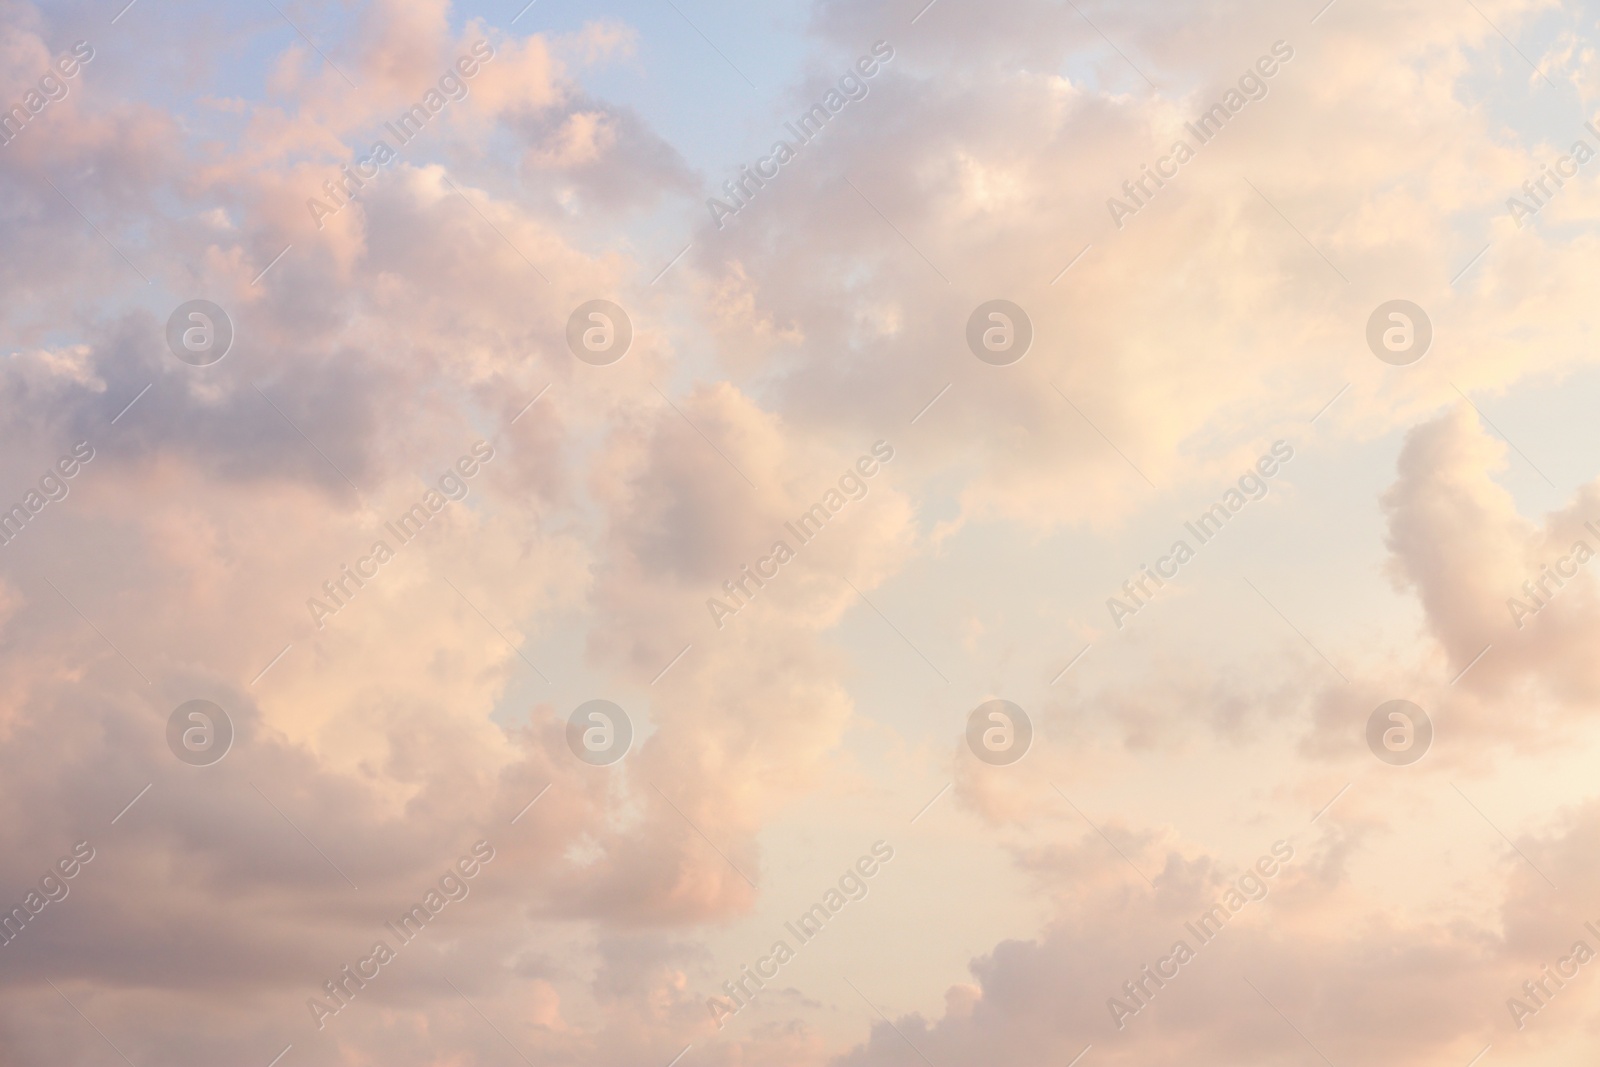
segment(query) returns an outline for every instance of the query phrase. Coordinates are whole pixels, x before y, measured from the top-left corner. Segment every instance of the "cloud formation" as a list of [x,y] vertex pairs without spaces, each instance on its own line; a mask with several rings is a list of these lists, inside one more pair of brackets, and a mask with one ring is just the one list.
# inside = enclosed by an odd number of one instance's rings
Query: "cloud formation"
[[[26,913],[0,950],[0,1043],[17,1063],[491,1064],[870,1064],[1031,1062],[1362,1062],[1570,1062],[1593,1026],[1580,972],[1558,991],[1536,984],[1591,933],[1596,667],[1600,484],[1583,415],[1595,399],[1589,293],[1599,200],[1580,176],[1524,226],[1504,206],[1592,113],[1594,10],[1529,1],[1299,10],[1245,3],[1149,5],[798,3],[778,11],[490,12],[442,0],[115,11],[0,3],[0,95],[29,113],[0,155],[8,202],[0,210],[0,507],[23,509],[0,548],[0,799],[0,896]],[[705,1004],[774,925],[877,839],[895,841],[895,872],[722,1029]],[[1297,460],[1126,632],[1106,620],[1104,597],[1280,439]],[[720,228],[704,204],[819,100],[829,122]],[[1434,347],[1406,368],[1375,359],[1363,340],[1372,308],[1401,297],[1428,309]],[[1380,761],[1363,738],[1374,707],[1403,697],[1431,715],[1435,747],[1409,767]],[[999,697],[1032,714],[1032,749],[1014,765],[981,763],[966,740],[968,714]],[[177,358],[166,338],[174,308],[200,298],[224,309],[234,344],[206,367]],[[1029,317],[1031,348],[1003,366],[968,349],[968,318],[997,298]],[[603,367],[568,348],[574,309],[599,299],[625,309],[630,347]],[[632,742],[614,763],[580,759],[567,718],[595,698],[625,709]],[[1228,121],[1128,216],[1108,208],[1219,101]],[[173,748],[173,709],[198,698],[225,709],[232,746],[208,765]],[[1231,892],[1227,924],[1162,981],[1126,989]],[[826,103],[858,56],[891,54],[847,106]],[[95,854],[59,891],[40,878],[83,841]],[[414,939],[390,930],[422,906]]]

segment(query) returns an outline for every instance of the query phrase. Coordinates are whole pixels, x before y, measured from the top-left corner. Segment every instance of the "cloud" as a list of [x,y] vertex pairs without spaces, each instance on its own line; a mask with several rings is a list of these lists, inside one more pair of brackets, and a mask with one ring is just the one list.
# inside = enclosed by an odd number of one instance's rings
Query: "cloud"
[[[1580,486],[1565,503],[1536,522],[1521,516],[1511,495],[1493,479],[1507,470],[1508,449],[1479,424],[1476,413],[1462,405],[1411,432],[1400,457],[1398,480],[1385,496],[1394,580],[1419,598],[1430,631],[1455,670],[1463,669],[1488,645],[1490,649],[1461,684],[1483,704],[1472,717],[1473,726],[1510,737],[1521,731],[1496,725],[1491,705],[1514,695],[1554,727],[1560,719],[1584,714],[1600,684],[1582,651],[1593,640],[1600,625],[1600,606],[1593,577],[1581,562],[1600,548],[1600,539],[1584,524],[1600,521],[1600,482]],[[1557,564],[1568,576],[1550,572]]]
[[[1501,484],[1508,454],[1451,392],[1544,387],[1587,366],[1595,196],[1577,182],[1527,230],[1504,218],[1504,199],[1566,133],[1522,129],[1499,111],[1499,66],[1527,74],[1480,15],[1418,3],[1321,17],[1232,3],[1124,11],[1019,2],[996,7],[820,3],[734,134],[676,147],[659,130],[721,107],[666,79],[652,25],[603,20],[525,36],[441,2],[376,2],[357,9],[285,8],[317,46],[273,20],[225,30],[227,11],[151,21],[142,4],[97,38],[95,65],[0,157],[9,197],[0,214],[2,502],[19,499],[61,452],[86,439],[97,458],[0,553],[0,763],[2,904],[83,839],[98,856],[0,959],[0,1034],[19,1064],[85,1062],[107,1053],[87,1018],[134,1063],[268,1062],[286,1044],[307,1064],[481,1064],[517,1053],[556,1063],[747,1063],[1069,1062],[1092,1042],[1094,1061],[1299,1062],[1312,1042],[1334,1062],[1461,1063],[1506,1033],[1503,999],[1575,937],[1540,871],[1574,894],[1593,879],[1594,799],[1542,767],[1510,764],[1508,792],[1543,790],[1495,836],[1461,803],[1513,756],[1588,743],[1598,600],[1586,568],[1519,621],[1507,605],[1600,522],[1600,482],[1531,518]],[[1026,648],[1098,640],[1056,587],[1131,543],[1192,485],[1227,484],[1277,436],[1317,441],[1318,478],[1361,487],[1375,444],[1404,435],[1396,476],[1372,509],[1385,540],[1294,563],[1308,581],[1387,560],[1384,635],[1416,623],[1421,640],[1342,657],[1347,685],[1310,675],[1226,615],[1096,650],[1057,688]],[[800,971],[749,1030],[719,1033],[704,1007],[705,978],[808,861],[876,813],[833,796],[924,800],[936,774],[954,795],[914,830],[946,866],[884,908],[882,927],[813,957],[842,975],[964,878],[1015,880],[1043,922],[978,901],[955,926],[918,928],[925,950],[970,960],[967,974],[898,960],[878,1015]],[[1227,889],[1288,808],[1314,810],[1344,784],[1351,792],[1297,843],[1297,863],[1119,1031],[1105,1003]],[[728,145],[767,144],[880,39],[895,57],[723,228],[703,203],[741,165]],[[497,851],[479,878],[321,1031],[305,1006],[480,838]],[[1296,49],[1269,87],[1119,229],[1105,206],[1281,37]],[[1435,712],[1441,748],[1412,775],[1381,778],[1358,741],[1366,713],[1402,688]],[[965,758],[960,723],[983,695],[1027,687],[1041,745],[1014,773]],[[480,39],[494,58],[360,189],[327,190]],[[0,6],[0,86],[11,100],[55,53],[72,12]],[[1361,346],[1371,308],[1403,292],[1429,307],[1437,349],[1411,369],[1378,364]],[[625,761],[598,769],[567,752],[564,720],[583,699],[624,703],[638,733]],[[238,734],[224,762],[196,769],[167,752],[166,717],[196,696],[226,707]],[[165,351],[165,316],[200,296],[226,308],[237,336],[225,360],[196,369]],[[972,309],[1001,296],[1027,309],[1034,347],[1008,368],[981,363],[964,345]],[[572,310],[601,296],[627,308],[635,335],[624,360],[595,368],[566,348]],[[495,455],[414,539],[389,525],[479,440]],[[323,619],[307,607],[381,539],[395,554]],[[1537,1022],[1553,1048],[1591,1024],[1572,995]],[[1517,38],[1555,5],[1503,2],[1482,13]],[[1549,71],[1582,82],[1586,51],[1563,29]],[[1046,787],[1103,791],[1079,817]],[[790,527],[820,505],[827,522],[803,539]]]

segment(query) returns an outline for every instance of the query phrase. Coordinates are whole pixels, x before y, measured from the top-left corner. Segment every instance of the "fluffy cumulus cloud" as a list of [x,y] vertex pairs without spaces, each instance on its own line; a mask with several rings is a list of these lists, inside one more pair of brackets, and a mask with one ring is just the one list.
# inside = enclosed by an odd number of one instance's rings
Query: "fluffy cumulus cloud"
[[[755,14],[707,3],[580,14],[420,0],[126,8],[0,0],[0,665],[0,1043],[7,1063],[555,1064],[831,1064],[1368,1062],[1569,1063],[1593,1033],[1595,790],[1600,475],[1572,395],[1592,406],[1593,162],[1594,10],[1525,0],[1468,5],[1044,4],[800,2]],[[1210,544],[1185,526],[1278,439],[1294,441],[1295,463]],[[1406,367],[1375,359],[1365,337],[1374,307],[1401,297],[1427,309],[1432,347]],[[1402,696],[1427,710],[1433,747],[1407,765],[1365,740],[1371,710]],[[1023,309],[1029,350],[1008,364],[968,348],[973,309],[1000,298]],[[994,697],[1026,707],[1031,748],[1011,764],[969,737],[969,713]],[[858,903],[828,888],[879,837],[896,855]],[[1141,553],[1180,535],[1200,551],[1178,578],[1146,587]],[[1527,436],[1571,447],[1525,485]],[[1133,574],[1139,613],[1125,629],[1102,605]],[[829,929],[804,938],[788,924],[819,900]],[[209,333],[216,360],[183,347],[185,329]],[[626,718],[568,720],[597,698]],[[775,977],[750,949],[791,948]],[[590,729],[626,747],[598,759]]]

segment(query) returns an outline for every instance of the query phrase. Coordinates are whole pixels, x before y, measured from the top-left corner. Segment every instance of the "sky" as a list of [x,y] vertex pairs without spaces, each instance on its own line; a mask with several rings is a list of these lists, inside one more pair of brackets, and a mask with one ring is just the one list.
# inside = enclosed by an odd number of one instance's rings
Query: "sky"
[[897,1],[222,2],[0,3],[0,663],[0,1060],[11,1065],[384,1067],[965,1067],[969,1065],[1565,1065],[1595,1050],[1600,1032],[1600,667],[1600,379],[1592,292],[1600,233],[1600,11],[1550,0]]

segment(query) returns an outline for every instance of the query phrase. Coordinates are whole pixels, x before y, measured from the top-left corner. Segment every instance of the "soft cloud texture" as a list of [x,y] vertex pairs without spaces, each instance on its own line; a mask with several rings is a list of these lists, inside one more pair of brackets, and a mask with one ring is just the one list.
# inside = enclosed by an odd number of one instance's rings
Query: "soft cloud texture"
[[[1567,1064],[1592,1041],[1588,967],[1519,1030],[1505,1003],[1590,933],[1596,816],[1593,646],[1600,608],[1587,566],[1520,620],[1506,603],[1600,524],[1600,477],[1583,412],[1599,397],[1589,317],[1597,199],[1587,167],[1521,227],[1504,202],[1580,136],[1593,109],[1595,11],[1556,3],[1263,5],[815,4],[515,13],[435,0],[123,11],[0,2],[0,101],[19,102],[76,40],[96,55],[0,152],[0,359],[0,506],[29,516],[0,552],[1,907],[22,906],[43,873],[82,840],[96,856],[0,950],[0,1045],[18,1065],[93,1062],[316,1064],[878,1064],[1109,1061],[1466,1063],[1489,1043],[1497,1062]],[[1124,629],[1103,604],[1279,438],[1295,443],[1295,462]],[[894,842],[895,863],[724,1027],[707,1008],[876,839]],[[1295,860],[1121,1030],[1106,1005],[1280,839]],[[880,40],[894,58],[722,228],[704,204]],[[1280,40],[1293,59],[1120,228],[1107,206]],[[330,1019],[307,1008],[480,840],[495,858]],[[1403,695],[1432,716],[1436,747],[1404,769],[1377,762],[1363,740],[1372,708]],[[997,695],[1029,709],[1035,744],[1013,767],[979,764],[964,741],[968,713]],[[1402,295],[1429,309],[1434,348],[1408,368],[1378,362],[1363,341],[1372,308]],[[236,333],[226,359],[194,368],[167,350],[167,316],[196,297],[224,306]],[[194,768],[167,749],[168,715],[197,697],[225,707],[237,734],[225,760]],[[1025,359],[997,368],[966,350],[967,316],[994,297],[1022,304],[1035,332]],[[595,697],[623,705],[636,733],[621,762],[592,767],[569,751],[566,718]],[[634,334],[624,359],[597,367],[567,350],[568,316],[594,298],[622,304]],[[479,468],[414,538],[389,528],[481,442]],[[381,137],[397,150],[359,189],[329,192]],[[394,558],[313,612],[378,540]],[[436,109],[426,99],[476,45],[480,69]],[[94,455],[41,506],[53,466],[80,444]],[[420,102],[429,122],[403,145],[387,126]],[[818,505],[828,521],[808,538],[789,528]]]

